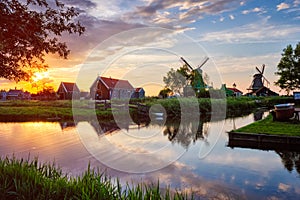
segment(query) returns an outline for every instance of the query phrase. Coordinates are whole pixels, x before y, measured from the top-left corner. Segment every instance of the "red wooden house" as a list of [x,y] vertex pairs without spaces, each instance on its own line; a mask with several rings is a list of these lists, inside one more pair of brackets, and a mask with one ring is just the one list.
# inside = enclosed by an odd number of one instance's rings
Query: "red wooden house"
[[90,94],[92,99],[102,100],[117,99],[130,99],[135,90],[131,84],[126,80],[122,80],[118,79],[103,77],[98,76],[90,88]]
[[76,83],[62,82],[61,82],[59,87],[57,91],[59,98],[60,99],[62,100],[75,98],[76,99],[80,97],[80,91]]

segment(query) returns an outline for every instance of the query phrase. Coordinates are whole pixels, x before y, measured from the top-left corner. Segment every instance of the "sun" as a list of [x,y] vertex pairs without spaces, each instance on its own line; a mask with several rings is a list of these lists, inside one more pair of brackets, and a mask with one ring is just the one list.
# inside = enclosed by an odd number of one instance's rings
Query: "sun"
[[32,77],[32,79],[34,82],[38,82],[40,80],[47,78],[49,78],[49,73],[47,72],[35,72]]

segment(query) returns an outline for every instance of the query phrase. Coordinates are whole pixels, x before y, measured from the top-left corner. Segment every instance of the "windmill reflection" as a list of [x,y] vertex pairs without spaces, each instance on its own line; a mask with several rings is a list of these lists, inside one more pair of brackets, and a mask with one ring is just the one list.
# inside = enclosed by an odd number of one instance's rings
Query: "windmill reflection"
[[198,140],[202,140],[206,142],[207,144],[207,141],[209,125],[206,121],[206,123],[199,119],[200,120],[193,120],[189,121],[181,122],[177,120],[173,121],[167,121],[164,128],[163,134],[167,137],[170,142],[179,144],[186,149],[188,149],[191,143],[195,143]]
[[143,128],[151,126],[157,126],[162,127],[162,134],[167,137],[168,141],[175,144],[175,143],[180,144],[183,148],[188,149],[190,145],[196,143],[196,141],[201,140],[208,144],[207,139],[208,135],[209,123],[202,119],[197,119],[189,120],[185,122],[181,122],[177,119],[170,120],[170,119],[166,120],[163,125],[158,119],[157,121],[153,120],[152,121],[148,118],[140,118],[133,121],[129,119],[124,118],[121,122],[116,123],[115,121],[106,121],[90,120],[89,122],[99,136],[103,136],[105,134],[109,134],[113,132],[115,135],[120,129],[126,130],[130,132],[131,130],[136,129],[143,131]]

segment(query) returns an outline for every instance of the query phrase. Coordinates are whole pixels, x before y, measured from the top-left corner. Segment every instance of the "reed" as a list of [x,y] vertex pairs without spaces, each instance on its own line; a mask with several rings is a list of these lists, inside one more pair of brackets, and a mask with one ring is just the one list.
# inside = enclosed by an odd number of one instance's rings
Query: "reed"
[[114,181],[108,176],[99,170],[95,170],[88,166],[88,168],[81,176],[75,177],[69,177],[61,172],[63,171],[56,167],[55,163],[40,163],[37,158],[31,160],[19,159],[6,157],[0,159],[0,199],[117,199],[177,199],[191,199],[194,197],[185,193],[180,193],[178,190],[173,192],[168,188],[164,190],[160,188],[159,183],[149,185],[142,183],[135,185],[130,185],[128,182],[125,187],[121,185],[118,179]]

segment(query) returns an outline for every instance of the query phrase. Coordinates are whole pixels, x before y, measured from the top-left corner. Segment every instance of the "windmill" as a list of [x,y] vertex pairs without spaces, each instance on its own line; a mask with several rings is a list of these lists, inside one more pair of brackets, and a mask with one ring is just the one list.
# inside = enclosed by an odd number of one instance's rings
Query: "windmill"
[[258,90],[263,87],[265,87],[265,83],[266,81],[267,85],[266,87],[269,88],[270,83],[265,77],[263,74],[265,69],[265,65],[263,63],[261,70],[257,67],[256,66],[256,70],[259,72],[253,75],[253,80],[250,86],[249,90],[252,90],[254,92]]
[[182,57],[180,57],[182,61],[186,64],[191,71],[195,73],[195,79],[191,84],[194,90],[196,91],[200,91],[200,89],[202,89],[206,87],[206,84],[204,83],[202,75],[203,71],[201,68],[205,65],[204,64],[210,59],[207,57],[205,57],[201,63],[201,64],[198,65],[196,69],[195,69]]
[[[246,90],[250,90],[250,94],[249,92],[248,95],[265,96],[278,96],[278,94],[269,89],[270,82],[268,81],[264,75],[265,65],[263,64],[260,70],[258,67],[255,67],[258,72],[259,73],[254,74],[253,76],[253,80],[251,84],[249,89]],[[266,87],[265,85],[266,82]]]

